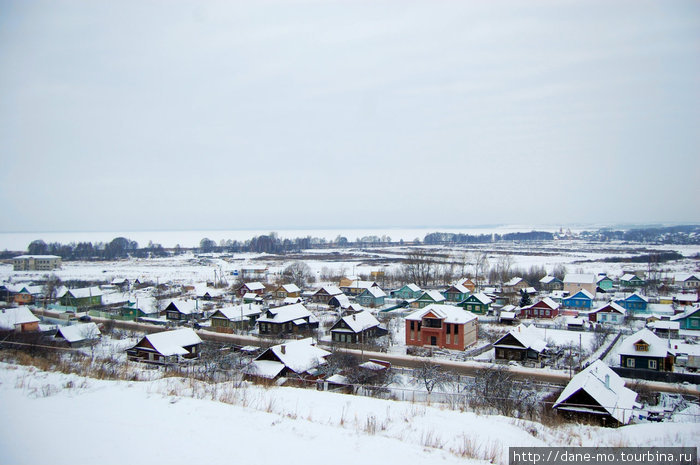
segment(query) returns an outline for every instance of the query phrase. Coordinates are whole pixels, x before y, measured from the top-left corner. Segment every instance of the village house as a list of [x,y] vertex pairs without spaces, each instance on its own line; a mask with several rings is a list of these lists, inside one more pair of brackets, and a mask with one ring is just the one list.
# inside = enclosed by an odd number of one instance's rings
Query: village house
[[277,336],[285,334],[301,333],[318,328],[319,324],[319,320],[301,304],[294,304],[275,308],[268,309],[257,321],[259,332],[262,335],[272,335]]
[[505,294],[517,294],[523,289],[530,287],[527,281],[520,277],[514,277],[502,285],[502,292]]
[[262,306],[253,304],[245,304],[241,305],[231,306],[217,309],[210,317],[211,327],[213,331],[225,333],[232,333],[236,330],[249,330],[255,327],[257,318],[259,318],[263,311]]
[[159,315],[165,316],[168,321],[181,322],[190,321],[201,318],[204,312],[200,308],[197,300],[172,300]]
[[490,297],[483,293],[475,293],[466,298],[466,299],[458,304],[460,307],[464,308],[468,311],[477,314],[483,315],[487,314],[493,301]]
[[295,284],[283,284],[274,289],[273,294],[277,299],[285,299],[289,297],[301,297],[301,289]]
[[630,273],[622,275],[619,281],[620,288],[626,289],[633,288],[640,288],[645,286],[645,281],[635,274],[628,274]]
[[594,274],[566,274],[563,282],[565,287],[562,289],[572,295],[576,293],[580,290],[586,290],[591,296],[595,296],[597,285],[597,276]]
[[19,305],[27,305],[31,304],[40,299],[43,295],[43,286],[39,285],[26,285],[28,286],[23,286],[14,294],[13,301]]
[[263,296],[265,292],[265,287],[262,283],[258,282],[249,282],[241,285],[237,290],[237,294],[241,299],[247,294],[251,293],[256,295]]
[[647,311],[648,303],[648,299],[645,297],[637,293],[634,293],[622,299],[619,299],[614,302],[626,309],[628,311],[635,314],[640,313],[644,313]]
[[520,361],[535,360],[539,361],[547,348],[547,344],[539,335],[535,327],[521,324],[493,343],[496,360],[513,360]]
[[98,306],[102,306],[102,297],[103,293],[99,287],[94,286],[94,287],[75,289],[65,289],[62,293],[57,296],[61,305],[63,306],[81,308]]
[[627,368],[661,371],[672,371],[673,367],[675,354],[669,346],[668,341],[660,338],[648,329],[645,328],[624,339],[621,344],[618,352],[620,356],[620,366]]
[[96,323],[91,322],[59,327],[54,336],[55,339],[64,341],[71,347],[79,347],[90,343],[97,340],[101,337],[101,333]]
[[460,284],[453,284],[449,287],[442,293],[448,302],[461,302],[467,298],[470,295],[470,291],[464,286]]
[[467,289],[469,293],[473,293],[476,289],[476,285],[472,279],[468,278],[463,278],[455,282],[455,284],[459,284]]
[[411,301],[410,307],[415,308],[423,308],[429,305],[437,303],[443,303],[446,299],[440,292],[436,290],[429,290],[422,293],[419,298],[412,302]]
[[693,274],[685,273],[679,273],[674,276],[674,284],[684,290],[694,290],[700,288],[700,279],[697,275]]
[[336,286],[328,285],[329,286],[324,286],[319,289],[311,295],[311,301],[317,303],[328,304],[331,298],[335,296],[342,295],[342,291]]
[[383,336],[387,334],[387,330],[381,326],[378,320],[369,312],[366,310],[344,316],[334,323],[330,330],[332,341],[340,343],[367,343],[377,337]]
[[326,359],[331,353],[317,347],[311,338],[307,338],[288,342],[268,348],[254,360],[246,371],[246,377],[266,379],[270,380],[284,377],[305,380],[314,380],[319,378],[321,374],[317,368],[327,363]]
[[127,354],[128,360],[142,362],[158,364],[174,364],[185,360],[199,357],[199,346],[202,342],[198,335],[190,328],[184,328],[180,329],[150,334],[141,339],[136,345],[127,350]]
[[463,350],[467,347],[476,343],[478,336],[478,320],[475,315],[459,307],[451,305],[433,304],[410,313],[405,319],[405,340],[407,345],[425,347],[423,346],[437,347],[456,350]]
[[670,320],[673,321],[677,321],[679,324],[679,329],[686,330],[700,330],[700,307],[695,307],[687,310],[682,313],[672,316]]
[[614,302],[610,302],[596,309],[586,312],[580,312],[581,315],[587,316],[590,322],[599,323],[605,323],[618,325],[623,323],[627,314],[627,310],[623,307]]
[[240,268],[240,279],[243,281],[247,281],[266,280],[269,272],[268,267],[264,265],[247,265]]
[[562,302],[562,306],[566,308],[586,311],[591,309],[594,295],[584,289],[582,289],[570,296],[563,299]]
[[554,301],[550,297],[546,297],[532,305],[521,308],[521,318],[555,318],[559,313],[560,304]]
[[539,281],[541,289],[546,291],[563,290],[563,281],[555,276],[547,275],[542,278]]
[[348,283],[342,283],[340,286],[340,290],[345,294],[349,296],[357,296],[363,293],[367,290],[378,286],[377,282],[371,281],[365,281],[355,280]]
[[25,306],[1,309],[0,310],[0,331],[12,331],[18,333],[23,333],[39,331],[39,318],[32,313],[29,308]]
[[637,396],[635,392],[626,387],[623,379],[601,361],[597,360],[572,378],[558,398],[553,407],[554,409],[568,417],[585,420],[595,420],[605,426],[616,426],[628,424],[631,419]]
[[613,287],[614,283],[613,280],[606,275],[599,275],[597,281],[597,290],[599,289],[604,292],[610,291]]
[[408,284],[395,291],[391,292],[395,299],[410,300],[417,299],[422,293],[421,288],[415,284],[411,283],[413,284]]
[[371,287],[366,289],[360,294],[356,297],[356,301],[361,305],[365,307],[371,307],[371,308],[384,306],[386,295],[379,287]]

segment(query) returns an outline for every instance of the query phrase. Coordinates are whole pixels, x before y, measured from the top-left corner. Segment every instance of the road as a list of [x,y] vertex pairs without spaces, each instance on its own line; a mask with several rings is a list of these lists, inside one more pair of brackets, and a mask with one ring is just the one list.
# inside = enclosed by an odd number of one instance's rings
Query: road
[[[366,360],[371,358],[385,360],[398,367],[414,368],[427,361],[464,376],[472,376],[480,369],[488,368],[492,364],[470,361],[455,361],[436,358],[430,358],[353,349],[339,348],[335,348],[361,357]],[[570,381],[568,373],[555,372],[551,370],[504,365],[509,372],[519,379],[564,386]],[[263,346],[270,341],[253,336],[221,333],[205,330],[196,330],[197,334],[204,340],[246,346]],[[685,385],[646,381],[645,385],[658,392],[678,393],[696,396],[700,395],[700,385]],[[111,320],[95,317],[91,320],[100,323],[105,323],[112,321],[115,327],[124,329],[149,333],[163,331],[165,327],[140,322]],[[32,311],[37,314],[57,318],[58,314],[38,309]],[[627,379],[628,385],[633,383],[637,380]]]

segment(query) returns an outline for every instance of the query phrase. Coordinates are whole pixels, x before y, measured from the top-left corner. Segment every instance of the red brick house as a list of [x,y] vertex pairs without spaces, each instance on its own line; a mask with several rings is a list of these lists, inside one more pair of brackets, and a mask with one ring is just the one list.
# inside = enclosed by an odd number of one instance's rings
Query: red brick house
[[521,318],[554,318],[559,315],[559,310],[560,304],[554,301],[551,298],[547,297],[532,305],[521,308]]
[[439,304],[431,304],[408,315],[405,320],[406,327],[405,332],[407,345],[437,347],[458,350],[463,350],[477,341],[478,333],[478,318],[470,312],[456,306]]

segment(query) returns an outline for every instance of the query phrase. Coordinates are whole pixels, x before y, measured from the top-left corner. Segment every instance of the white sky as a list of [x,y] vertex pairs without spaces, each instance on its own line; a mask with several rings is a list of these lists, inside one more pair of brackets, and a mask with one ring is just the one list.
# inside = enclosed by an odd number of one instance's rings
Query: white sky
[[3,206],[0,231],[121,230],[422,226],[472,225],[506,223],[637,222],[700,222],[700,1],[549,1],[545,2],[333,1],[206,1],[0,1],[0,202]]

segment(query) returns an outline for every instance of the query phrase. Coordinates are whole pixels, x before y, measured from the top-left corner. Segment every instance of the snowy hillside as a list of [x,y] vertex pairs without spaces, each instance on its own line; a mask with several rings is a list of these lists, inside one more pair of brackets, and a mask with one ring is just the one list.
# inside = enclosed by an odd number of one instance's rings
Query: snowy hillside
[[0,430],[0,463],[155,463],[300,464],[329,463],[338,464],[363,462],[372,463],[465,463],[465,458],[494,459],[495,463],[507,463],[508,446],[578,445],[633,446],[695,446],[700,426],[687,423],[643,424],[614,429],[573,425],[549,427],[536,423],[498,416],[483,416],[414,403],[382,400],[292,388],[265,388],[247,385],[207,384],[183,378],[169,378],[146,382],[104,381],[48,372],[2,363],[0,367],[0,407],[9,421],[3,421]]

